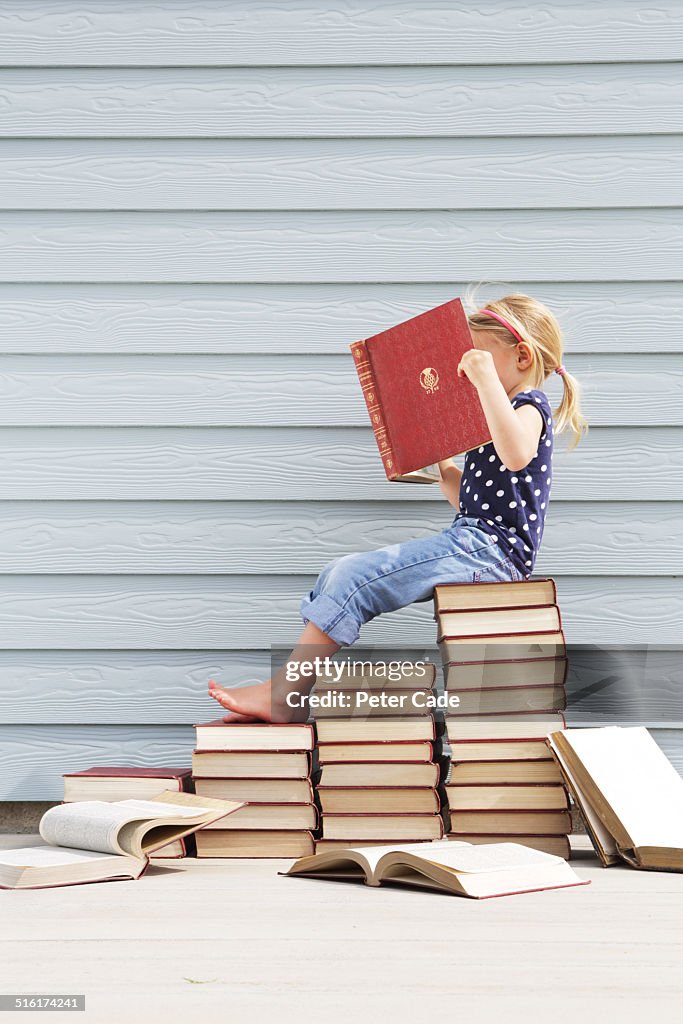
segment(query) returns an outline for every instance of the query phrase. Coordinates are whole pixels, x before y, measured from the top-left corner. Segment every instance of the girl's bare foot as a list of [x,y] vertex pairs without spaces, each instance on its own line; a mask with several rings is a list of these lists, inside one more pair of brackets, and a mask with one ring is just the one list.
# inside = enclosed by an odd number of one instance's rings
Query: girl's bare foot
[[271,680],[255,685],[229,689],[224,688],[211,679],[208,685],[209,696],[213,697],[227,710],[231,712],[222,719],[227,723],[262,721],[269,722],[282,722],[305,721],[308,717],[308,709],[290,708],[286,703],[273,698]]
[[309,716],[309,707],[303,699],[294,702],[303,706],[290,706],[287,700],[288,694],[297,693],[302,697],[309,693],[317,678],[312,670],[316,658],[330,656],[339,649],[339,645],[312,623],[308,621],[293,652],[285,665],[278,669],[271,678],[262,683],[250,686],[226,689],[210,678],[207,692],[231,713],[222,719],[228,723],[257,721],[274,722],[305,722]]

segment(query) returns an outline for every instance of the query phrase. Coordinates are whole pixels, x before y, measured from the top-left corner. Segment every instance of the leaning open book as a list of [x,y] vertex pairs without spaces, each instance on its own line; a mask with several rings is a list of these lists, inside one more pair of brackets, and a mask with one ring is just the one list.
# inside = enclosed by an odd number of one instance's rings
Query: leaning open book
[[244,801],[227,801],[184,793],[163,792],[149,800],[88,801],[60,804],[49,809],[40,820],[39,830],[43,843],[27,847],[0,851],[0,888],[38,888],[117,879],[138,879],[148,867],[150,855],[164,846],[190,834],[244,806]]
[[579,878],[563,858],[538,851],[517,843],[473,844],[451,841],[438,841],[418,844],[348,848],[300,858],[283,874],[341,881],[361,881],[373,887],[385,883],[394,883],[479,899],[570,886],[589,884]]
[[633,867],[654,870],[683,871],[683,780],[646,728],[639,726],[627,727],[610,726],[599,728],[578,728],[550,733],[547,743],[560,768],[568,788],[584,817],[588,833],[604,866],[625,861]]

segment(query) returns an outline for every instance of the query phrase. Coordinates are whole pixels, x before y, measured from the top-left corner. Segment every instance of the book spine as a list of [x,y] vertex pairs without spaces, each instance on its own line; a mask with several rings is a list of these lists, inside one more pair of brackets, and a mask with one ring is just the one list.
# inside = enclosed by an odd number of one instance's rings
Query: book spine
[[360,383],[378,448],[384,467],[386,475],[389,480],[395,479],[399,474],[396,470],[393,449],[386,424],[372,367],[370,362],[366,344],[363,339],[350,344],[350,348],[354,358],[356,370]]

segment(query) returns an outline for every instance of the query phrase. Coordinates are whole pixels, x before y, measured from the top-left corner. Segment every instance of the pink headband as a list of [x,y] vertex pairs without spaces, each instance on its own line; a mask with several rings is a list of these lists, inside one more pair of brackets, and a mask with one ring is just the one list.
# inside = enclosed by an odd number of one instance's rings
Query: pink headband
[[[521,342],[524,340],[511,324],[506,321],[501,315],[487,308],[482,308],[478,313],[488,315],[494,318],[511,332],[513,336]],[[562,364],[553,371],[561,375],[567,373],[566,369]]]
[[479,314],[486,314],[494,318],[504,326],[521,342],[525,340],[520,335],[501,315],[486,308],[479,310]]

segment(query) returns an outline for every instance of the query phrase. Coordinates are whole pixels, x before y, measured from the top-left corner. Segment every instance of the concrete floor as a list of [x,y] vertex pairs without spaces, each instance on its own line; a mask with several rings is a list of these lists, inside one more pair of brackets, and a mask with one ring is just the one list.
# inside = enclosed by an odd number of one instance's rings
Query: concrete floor
[[[353,1024],[436,1021],[592,1023],[610,1017],[624,1023],[680,1021],[683,986],[683,874],[641,872],[625,867],[601,868],[582,837],[572,837],[579,848],[571,864],[592,885],[480,902],[428,893],[279,877],[287,861],[192,860],[152,866],[140,880],[30,891],[1,891],[1,993],[86,993],[85,1020],[105,1024],[152,1024],[298,1022],[313,1019],[329,1024],[353,1019]],[[31,845],[36,836],[3,835],[0,844],[4,848]]]

